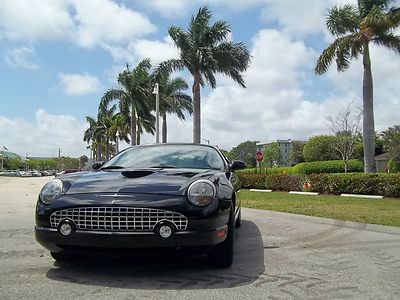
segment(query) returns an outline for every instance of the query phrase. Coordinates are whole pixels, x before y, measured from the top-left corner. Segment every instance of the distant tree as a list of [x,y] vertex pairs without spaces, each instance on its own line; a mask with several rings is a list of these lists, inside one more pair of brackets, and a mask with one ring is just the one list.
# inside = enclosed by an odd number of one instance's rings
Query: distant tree
[[[362,137],[361,133],[358,137],[355,145],[354,158],[359,160],[363,161],[364,154],[363,153],[363,144]],[[380,134],[377,134],[376,136],[375,151],[375,156],[376,156],[384,153],[388,151],[385,148],[384,142]]]
[[277,167],[281,165],[282,163],[282,159],[279,148],[278,143],[274,142],[266,146],[264,150],[264,162],[270,167]]
[[388,150],[389,156],[395,170],[400,171],[400,126],[398,125],[397,125],[393,127],[390,127],[386,130],[382,132],[382,138],[384,142],[385,148]]
[[221,151],[228,160],[232,161],[237,159],[235,155],[235,154],[230,151],[224,150],[225,149],[220,149]]
[[17,170],[21,168],[22,166],[22,162],[20,158],[14,157],[9,159],[8,159],[5,164],[6,167],[7,165],[7,168],[13,170]]
[[297,164],[303,162],[304,162],[304,158],[303,153],[304,143],[293,141],[292,143],[292,147],[290,155],[290,159],[292,163],[293,164]]
[[63,157],[62,158],[62,163],[63,169],[78,169],[79,167],[79,158]]
[[256,167],[256,163],[255,156],[257,150],[256,145],[257,141],[247,141],[241,143],[230,151],[233,156],[237,159],[242,161],[246,163],[247,167],[252,167],[252,168]]
[[337,159],[333,152],[332,145],[335,141],[335,137],[331,135],[321,135],[315,136],[310,138],[304,146],[303,151],[303,155],[306,162],[316,161],[333,160]]
[[38,170],[40,165],[40,161],[38,160],[33,159],[29,159],[27,162],[28,169],[33,170]]
[[81,169],[83,169],[85,165],[88,161],[89,160],[87,156],[86,155],[82,155],[79,159],[79,164]]
[[352,111],[352,104],[349,104],[346,109],[339,112],[336,117],[328,117],[329,126],[331,130],[334,135],[335,140],[331,146],[334,151],[338,157],[344,162],[344,168],[346,174],[347,172],[349,159],[353,158],[357,143],[360,132],[360,122],[362,115],[362,111],[354,113]]

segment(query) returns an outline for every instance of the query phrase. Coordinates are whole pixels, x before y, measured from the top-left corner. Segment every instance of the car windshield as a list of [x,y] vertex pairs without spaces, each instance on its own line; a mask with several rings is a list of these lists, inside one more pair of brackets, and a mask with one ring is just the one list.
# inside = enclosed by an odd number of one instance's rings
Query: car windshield
[[152,146],[136,146],[122,152],[113,158],[100,169],[145,168],[179,168],[202,169],[211,169],[224,170],[225,166],[224,162],[220,154],[212,147],[197,145],[156,145]]

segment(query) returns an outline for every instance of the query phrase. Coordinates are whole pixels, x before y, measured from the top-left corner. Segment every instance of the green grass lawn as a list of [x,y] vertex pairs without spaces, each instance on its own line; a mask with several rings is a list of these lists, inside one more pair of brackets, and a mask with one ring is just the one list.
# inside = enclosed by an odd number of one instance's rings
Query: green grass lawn
[[323,217],[349,221],[400,227],[400,199],[393,199],[389,198],[383,199],[373,199],[342,197],[331,195],[320,195],[316,196],[300,195],[293,195],[286,192],[274,192],[270,193],[254,192],[247,190],[242,190],[237,196],[241,199],[243,207],[291,213],[305,215]]

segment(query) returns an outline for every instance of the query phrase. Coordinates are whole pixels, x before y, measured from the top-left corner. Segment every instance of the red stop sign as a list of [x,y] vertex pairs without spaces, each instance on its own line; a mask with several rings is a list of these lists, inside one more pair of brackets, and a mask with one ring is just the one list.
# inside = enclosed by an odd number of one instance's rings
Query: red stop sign
[[256,160],[259,162],[261,162],[263,159],[263,153],[259,151],[258,151],[255,156]]

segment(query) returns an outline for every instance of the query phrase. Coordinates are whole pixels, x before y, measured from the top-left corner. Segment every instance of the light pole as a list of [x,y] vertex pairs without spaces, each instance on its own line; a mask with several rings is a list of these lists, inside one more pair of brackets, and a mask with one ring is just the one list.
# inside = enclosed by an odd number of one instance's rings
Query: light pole
[[201,139],[205,141],[206,141],[209,146],[210,144],[210,140],[203,138]]
[[156,95],[156,143],[159,143],[159,84],[157,83],[155,83],[154,89],[152,93]]
[[4,147],[3,145],[1,152],[1,171],[4,171]]
[[116,135],[116,155],[119,151],[119,133],[117,130]]

